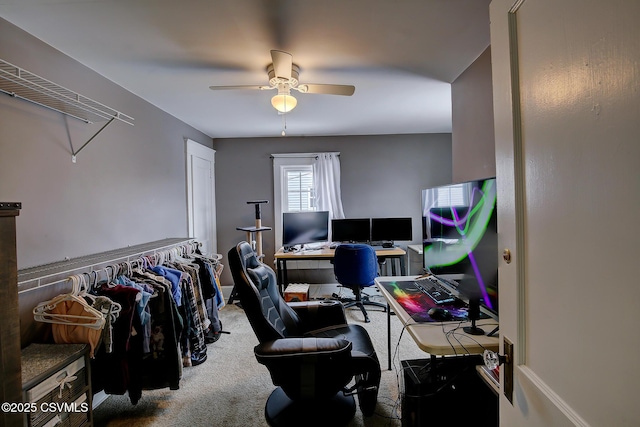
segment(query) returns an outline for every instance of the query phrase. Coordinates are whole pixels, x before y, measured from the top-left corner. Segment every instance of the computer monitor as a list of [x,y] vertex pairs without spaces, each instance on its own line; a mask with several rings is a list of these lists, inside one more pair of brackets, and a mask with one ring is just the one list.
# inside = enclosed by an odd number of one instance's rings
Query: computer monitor
[[370,218],[348,218],[346,219],[332,219],[331,224],[332,230],[331,239],[335,242],[350,242],[354,243],[359,242],[370,242]]
[[304,212],[289,212],[283,213],[283,246],[288,247],[299,245],[328,241],[329,227],[329,211],[306,211]]
[[422,190],[423,256],[425,270],[442,275],[452,275],[460,284],[457,290],[465,299],[479,299],[483,311],[498,317],[498,270],[497,201],[496,178],[483,179]]
[[433,239],[458,239],[461,233],[459,229],[457,220],[464,217],[464,216],[468,210],[468,206],[451,206],[447,207],[434,207],[429,210],[429,218],[434,218],[437,220],[430,220],[430,237]]
[[409,217],[405,218],[371,218],[371,240],[374,242],[383,242],[406,241],[412,240],[412,219]]

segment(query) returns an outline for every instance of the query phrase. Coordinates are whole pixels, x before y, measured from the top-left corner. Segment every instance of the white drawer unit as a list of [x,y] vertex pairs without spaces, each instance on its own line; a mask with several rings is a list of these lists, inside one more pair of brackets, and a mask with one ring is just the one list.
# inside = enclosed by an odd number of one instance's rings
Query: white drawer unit
[[32,344],[22,350],[22,367],[23,397],[25,413],[25,425],[31,427],[62,427],[71,426],[76,427],[92,425],[92,397],[90,383],[90,362],[88,356],[88,346],[81,344]]

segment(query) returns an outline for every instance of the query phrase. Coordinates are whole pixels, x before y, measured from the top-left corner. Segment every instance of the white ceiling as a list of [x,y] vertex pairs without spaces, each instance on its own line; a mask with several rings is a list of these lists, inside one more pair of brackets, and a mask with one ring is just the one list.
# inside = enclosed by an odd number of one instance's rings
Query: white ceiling
[[[286,117],[287,134],[300,136],[389,134],[451,132],[451,84],[489,45],[489,0],[0,0],[0,16],[146,100],[213,138],[279,136]],[[271,62],[270,49],[279,49],[292,53],[294,62],[300,66],[300,83],[348,84],[357,87],[352,97],[291,92],[299,99],[297,108],[285,116],[278,115],[269,102],[275,92],[243,90],[211,91],[210,85],[260,85],[269,83],[265,68]],[[127,114],[126,106],[119,106],[120,110]]]

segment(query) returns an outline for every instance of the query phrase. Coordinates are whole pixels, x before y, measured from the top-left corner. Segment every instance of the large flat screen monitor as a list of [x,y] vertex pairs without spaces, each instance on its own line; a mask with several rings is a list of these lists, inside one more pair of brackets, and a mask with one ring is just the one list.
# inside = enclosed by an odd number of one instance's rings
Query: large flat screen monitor
[[361,242],[365,243],[370,241],[370,218],[348,218],[346,219],[332,219],[331,224],[332,230],[331,239],[335,242],[350,242],[354,243]]
[[304,244],[322,242],[328,241],[329,227],[329,211],[306,211],[304,212],[289,212],[283,213],[283,246],[288,247]]
[[371,240],[375,242],[384,241],[388,242],[401,241],[408,241],[412,240],[412,219],[409,217],[405,218],[371,218]]
[[495,178],[484,179],[426,189],[422,191],[423,247],[423,257],[425,269],[435,274],[446,275],[453,275],[460,284],[458,291],[467,299],[480,299],[481,306],[487,311],[497,316],[498,312],[498,259],[497,216],[496,207],[497,195]]

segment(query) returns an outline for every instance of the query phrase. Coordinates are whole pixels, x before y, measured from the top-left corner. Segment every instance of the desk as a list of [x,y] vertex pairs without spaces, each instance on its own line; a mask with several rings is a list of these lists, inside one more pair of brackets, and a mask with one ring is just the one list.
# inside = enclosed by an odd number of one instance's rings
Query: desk
[[[413,280],[417,276],[406,276],[402,277],[376,277],[376,285],[397,317],[405,327],[419,348],[433,356],[443,355],[470,354],[480,354],[486,349],[498,352],[499,348],[499,341],[498,337],[479,336],[466,334],[462,329],[462,323],[469,325],[470,321],[429,322],[425,323],[413,320],[396,299],[381,283],[396,280]],[[483,329],[487,332],[491,331],[498,322],[492,318],[476,321],[477,326],[481,327],[485,325]],[[391,368],[390,309],[387,314],[389,369]]]
[[[288,284],[287,271],[287,261],[318,260],[333,260],[336,249],[325,248],[317,249],[311,249],[292,252],[286,252],[281,248],[274,256],[277,266],[278,283],[282,292]],[[397,247],[390,248],[376,249],[376,254],[380,265],[387,259],[390,259],[399,261],[400,267],[400,275],[406,274],[404,259],[407,251]],[[397,274],[395,261],[392,265],[392,276]]]

